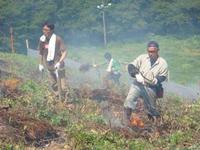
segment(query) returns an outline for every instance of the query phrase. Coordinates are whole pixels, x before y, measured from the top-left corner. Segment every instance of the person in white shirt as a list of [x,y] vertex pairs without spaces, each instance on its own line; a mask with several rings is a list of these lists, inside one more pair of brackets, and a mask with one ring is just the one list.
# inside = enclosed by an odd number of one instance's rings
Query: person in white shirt
[[[158,43],[154,41],[150,41],[147,45],[147,54],[143,54],[137,57],[134,61],[129,64],[128,68],[129,73],[134,79],[129,90],[128,94],[124,103],[124,122],[129,125],[130,121],[132,112],[135,112],[136,108],[136,106],[139,97],[142,97],[144,101],[145,105],[148,110],[148,115],[152,117],[159,117],[159,113],[156,109],[156,99],[162,97],[163,88],[161,83],[167,79],[168,75],[168,67],[167,63],[163,58],[159,56],[159,47]],[[136,70],[131,70],[130,68],[134,68]]]

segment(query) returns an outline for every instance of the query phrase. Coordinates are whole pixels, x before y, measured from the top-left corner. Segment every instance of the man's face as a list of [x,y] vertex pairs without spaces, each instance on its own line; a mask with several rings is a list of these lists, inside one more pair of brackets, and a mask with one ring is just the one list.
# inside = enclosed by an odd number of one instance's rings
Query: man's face
[[153,59],[157,59],[158,57],[158,49],[155,47],[148,47],[147,49],[149,57]]
[[49,27],[45,26],[44,26],[42,30],[44,35],[48,38],[49,37],[51,36],[53,32]]
[[109,57],[110,58],[105,58],[107,62],[110,62],[111,58]]

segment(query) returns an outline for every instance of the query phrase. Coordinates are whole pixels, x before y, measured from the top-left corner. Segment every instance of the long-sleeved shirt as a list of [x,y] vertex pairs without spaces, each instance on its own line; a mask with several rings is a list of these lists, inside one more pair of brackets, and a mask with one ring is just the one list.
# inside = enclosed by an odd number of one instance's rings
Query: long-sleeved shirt
[[[64,43],[61,38],[62,37],[60,37],[56,35],[55,49],[55,53],[54,58],[53,60],[54,64],[59,61],[62,56],[62,53],[68,50],[66,48],[64,44]],[[47,39],[47,37],[45,41],[41,41],[40,39],[38,46],[39,53],[43,58],[42,62],[46,64],[47,64],[48,67],[47,60],[48,51],[49,41],[51,39]],[[64,62],[61,62],[61,67],[63,67],[64,66]]]
[[109,63],[107,68],[106,71],[109,72],[119,73],[120,71],[120,63],[114,59],[112,58]]
[[156,61],[152,64],[151,63],[150,58],[148,54],[143,54],[139,56],[130,64],[133,64],[136,68],[140,69],[139,70],[145,78],[145,82],[150,83],[148,84],[153,84],[153,81],[156,79],[154,78],[161,79],[160,83],[161,81],[162,83],[163,79],[167,79],[168,75],[168,67],[167,63],[162,57],[158,57]]

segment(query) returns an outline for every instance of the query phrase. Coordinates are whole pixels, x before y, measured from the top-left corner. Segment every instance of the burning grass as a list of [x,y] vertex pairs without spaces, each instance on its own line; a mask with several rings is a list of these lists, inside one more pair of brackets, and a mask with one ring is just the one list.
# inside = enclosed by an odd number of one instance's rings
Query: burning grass
[[[22,142],[26,144],[38,146],[44,145],[57,137],[57,133],[51,123],[60,127],[62,131],[70,135],[69,142],[72,149],[74,148],[87,149],[130,149],[133,147],[148,149],[149,144],[152,149],[167,149],[171,148],[175,145],[181,148],[190,147],[195,144],[198,150],[199,136],[198,132],[200,128],[199,113],[200,107],[199,103],[193,104],[187,104],[181,101],[178,101],[176,97],[165,97],[158,106],[161,113],[161,118],[156,121],[149,120],[142,102],[138,103],[136,114],[132,122],[133,127],[127,127],[122,124],[123,103],[126,97],[126,93],[124,90],[102,89],[93,89],[88,86],[84,86],[77,88],[69,87],[68,93],[66,95],[68,100],[73,102],[67,105],[59,101],[60,108],[56,103],[59,100],[54,97],[48,96],[46,92],[41,92],[38,84],[32,84],[32,82],[27,86],[36,90],[26,90],[28,94],[26,106],[30,108],[34,107],[35,111],[31,113],[25,110],[19,110],[11,103],[12,109],[9,105],[0,107],[0,138],[2,142],[9,143]],[[1,88],[4,93],[4,97],[9,99],[11,101],[17,97],[21,98],[19,92],[18,88],[23,81],[17,78],[4,78],[7,76],[14,76],[11,74],[1,71]],[[37,72],[30,72],[34,77],[33,82],[38,79]],[[17,101],[19,107],[21,105],[24,99],[21,101]],[[48,122],[39,119],[47,118]],[[34,116],[39,116],[37,120]],[[45,87],[41,87],[45,90]]]
[[[193,126],[193,127],[197,128],[198,125],[192,121],[185,120],[186,123],[180,125],[179,118],[182,123],[184,120],[183,120],[190,112],[188,108],[190,104],[184,104],[184,102],[179,101],[176,106],[177,101],[170,97],[165,98],[165,99],[158,103],[158,107],[161,112],[161,118],[157,118],[154,122],[146,113],[142,99],[140,99],[137,108],[136,114],[133,114],[132,127],[127,127],[122,124],[123,101],[125,98],[124,94],[108,89],[95,89],[93,90],[88,90],[86,95],[82,96],[82,97],[86,96],[93,100],[97,100],[101,109],[101,113],[105,122],[107,127],[112,131],[117,132],[125,138],[129,139],[138,138],[142,138],[154,143],[158,139],[162,137],[167,137],[178,130],[185,131],[189,129]],[[83,94],[86,91],[82,91]],[[82,89],[86,90],[85,88]],[[77,92],[80,93],[82,92]]]
[[[185,135],[177,133],[176,131],[184,132],[191,129],[198,129],[198,124],[194,120],[188,121],[186,116],[191,115],[190,109],[195,108],[191,105],[185,105],[181,102],[175,101],[170,97],[164,99],[161,106],[159,105],[162,117],[156,122],[149,119],[145,111],[142,99],[140,99],[137,108],[136,114],[133,114],[132,126],[133,127],[127,127],[122,124],[123,108],[123,102],[125,98],[125,94],[109,89],[92,89],[87,86],[86,87],[76,88],[70,88],[68,94],[68,99],[75,99],[80,101],[77,103],[71,103],[72,107],[62,107],[62,110],[68,109],[72,116],[70,117],[73,128],[73,130],[67,130],[68,133],[71,137],[72,141],[77,141],[72,144],[86,146],[84,142],[88,142],[87,140],[92,144],[91,146],[96,143],[106,141],[113,144],[117,142],[116,137],[110,138],[110,136],[117,136],[118,138],[130,141],[134,139],[142,139],[156,145],[158,139],[162,139],[164,137],[168,137],[173,142],[177,140],[184,141]],[[56,131],[48,123],[24,115],[23,111],[16,110],[11,112],[9,107],[7,111],[3,108],[0,115],[5,117],[0,118],[1,124],[1,134],[5,140],[13,141],[15,138],[27,144],[43,145],[52,139],[56,137]],[[51,107],[52,113],[60,115],[58,107],[59,106],[52,103],[50,106],[48,103],[48,107]],[[59,124],[62,126],[69,125],[68,123],[66,124]],[[128,147],[124,142],[123,147]],[[52,114],[49,120],[53,116],[55,117],[55,114]],[[59,105],[64,105],[61,101]],[[195,133],[193,137],[198,137]],[[82,139],[88,136],[88,139]],[[183,136],[182,139],[178,136]],[[89,138],[94,138],[91,141]],[[99,141],[94,140],[99,138]],[[102,116],[101,120],[98,119]],[[54,119],[60,118],[59,117],[54,118]],[[71,145],[72,148],[75,145]],[[74,131],[77,130],[80,132]],[[191,117],[192,119],[196,119]],[[186,123],[179,123],[184,122]]]
[[5,97],[13,99],[15,99],[21,95],[21,94],[18,88],[22,82],[20,79],[14,78],[12,79],[10,79],[0,80],[0,87],[1,93],[1,97]]

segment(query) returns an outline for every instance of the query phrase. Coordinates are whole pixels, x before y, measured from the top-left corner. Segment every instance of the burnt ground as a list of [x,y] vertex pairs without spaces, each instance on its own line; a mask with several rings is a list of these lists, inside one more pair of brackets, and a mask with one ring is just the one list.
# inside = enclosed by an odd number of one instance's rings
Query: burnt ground
[[[93,128],[102,130],[106,132],[115,131],[113,132],[118,132],[126,138],[141,137],[149,138],[152,136],[158,136],[162,135],[161,130],[163,131],[163,125],[161,126],[153,127],[153,122],[141,116],[147,116],[143,113],[144,108],[142,102],[138,104],[138,111],[137,115],[143,120],[144,126],[141,127],[136,124],[133,128],[124,126],[122,123],[123,109],[123,102],[126,96],[122,94],[111,89],[91,89],[87,87],[75,88],[71,88],[67,95],[68,99],[78,98],[81,99],[90,99],[96,101],[99,105],[101,109],[101,112],[105,120],[106,124],[105,126],[92,122],[87,124],[88,128]],[[28,111],[24,109],[14,108],[10,105],[0,106],[0,136],[3,141],[16,142],[22,142],[29,145],[39,146],[43,146],[59,138],[59,132],[52,126],[48,122],[34,118],[34,117],[29,115]],[[24,81],[20,78],[3,79],[4,77],[12,74],[5,72],[1,72],[3,76],[2,76],[0,85],[1,93],[2,98],[16,99],[24,94],[18,88]]]
[[15,110],[11,108],[5,106],[1,108],[0,109],[0,133],[1,140],[8,142],[23,142],[30,145],[41,146],[47,144],[50,140],[55,138],[58,137],[58,136],[55,129],[48,123],[32,117],[28,116],[28,114],[25,114],[23,110]]
[[[131,122],[131,126],[127,126],[123,125],[122,121],[123,119],[123,104],[126,97],[127,96],[122,93],[114,91],[111,89],[91,89],[86,86],[79,89],[70,89],[71,93],[73,93],[73,97],[84,98],[88,98],[95,101],[99,104],[101,110],[101,114],[102,114],[107,125],[106,125],[104,130],[111,130],[119,132],[122,135],[126,138],[141,137],[148,139],[154,137],[158,137],[165,134],[169,133],[171,129],[170,128],[171,124],[168,122],[164,122],[163,117],[155,119],[149,117],[144,106],[143,101],[142,99],[139,99],[136,112],[132,115],[132,119],[135,118],[139,120],[132,120]],[[96,127],[94,128],[102,128],[101,126],[97,124],[92,124]],[[71,98],[69,93],[68,97]]]
[[[123,103],[126,97],[126,93],[122,91],[118,91],[111,89],[93,89],[88,86],[84,85],[79,88],[73,88],[69,87],[68,92],[66,95],[67,99],[89,99],[95,101],[99,106],[102,114],[107,125],[103,125],[92,122],[87,122],[87,128],[93,128],[98,129],[105,132],[106,135],[109,132],[117,132],[127,139],[137,138],[141,137],[145,139],[151,140],[152,138],[159,137],[165,135],[170,134],[173,129],[182,127],[172,123],[172,120],[163,120],[162,117],[154,121],[149,118],[146,113],[142,100],[139,101],[136,114],[139,119],[137,120],[132,120],[131,126],[127,127],[122,124],[123,114]],[[10,105],[0,105],[0,137],[2,141],[9,142],[22,142],[28,145],[41,146],[47,145],[48,143],[57,142],[57,139],[60,139],[61,135],[64,136],[65,132],[54,127],[44,120],[40,120],[30,115],[28,110],[19,108],[14,108]],[[19,99],[24,93],[19,90],[19,86],[23,83],[23,79],[18,77],[11,73],[1,70],[0,71],[0,97],[4,99],[8,98],[14,100]],[[38,72],[32,72],[32,77],[37,77]],[[0,66],[8,63],[0,60]],[[69,105],[64,103],[61,105],[67,105]],[[66,106],[66,110],[70,107]]]
[[[22,142],[26,144],[38,146],[41,146],[48,143],[50,140],[55,138],[58,136],[55,129],[48,123],[44,121],[37,119],[32,116],[29,115],[27,110],[23,110],[22,108],[12,108],[12,105],[2,105],[4,104],[0,105],[0,139],[5,142],[13,142],[15,143]],[[4,101],[11,99],[14,101],[20,99],[18,98],[24,94],[19,90],[20,83],[21,85],[23,81],[23,80],[10,73],[1,70],[0,87],[0,98]],[[1,64],[6,62],[4,62],[0,61]],[[12,77],[13,78],[8,78],[8,77]]]

